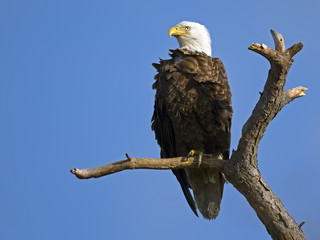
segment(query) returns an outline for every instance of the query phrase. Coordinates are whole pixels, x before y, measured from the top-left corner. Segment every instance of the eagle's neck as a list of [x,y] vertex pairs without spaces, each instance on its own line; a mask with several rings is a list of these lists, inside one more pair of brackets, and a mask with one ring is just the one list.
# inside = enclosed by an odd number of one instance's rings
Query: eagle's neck
[[206,36],[202,38],[191,38],[181,37],[177,37],[178,42],[181,49],[185,49],[191,52],[202,52],[208,55],[209,56],[211,56],[211,40],[209,36]]

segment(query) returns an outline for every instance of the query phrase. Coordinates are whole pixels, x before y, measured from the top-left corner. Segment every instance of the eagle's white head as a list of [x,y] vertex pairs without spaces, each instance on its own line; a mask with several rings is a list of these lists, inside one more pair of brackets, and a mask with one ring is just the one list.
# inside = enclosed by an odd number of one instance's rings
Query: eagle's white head
[[177,39],[179,43],[180,48],[185,49],[191,52],[202,52],[208,55],[209,56],[211,56],[211,42],[210,35],[206,27],[198,23],[186,21],[183,21],[178,24],[174,27],[170,28],[169,32],[169,36],[175,36]]

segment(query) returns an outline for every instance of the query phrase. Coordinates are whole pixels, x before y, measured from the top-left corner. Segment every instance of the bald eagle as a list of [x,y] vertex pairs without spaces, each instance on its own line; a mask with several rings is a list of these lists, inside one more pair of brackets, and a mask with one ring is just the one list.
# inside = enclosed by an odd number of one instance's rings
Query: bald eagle
[[[229,159],[231,119],[232,115],[231,94],[225,69],[220,59],[211,57],[211,41],[209,33],[205,26],[194,22],[183,21],[169,30],[169,35],[177,38],[180,48],[170,51],[171,60],[160,60],[160,64],[154,63],[153,65],[158,72],[155,76],[155,82],[152,89],[156,89],[154,109],[152,120],[152,127],[161,150],[161,158],[185,156],[192,150],[206,154],[211,154],[222,159]],[[187,168],[172,171],[179,182],[186,199],[193,212],[198,216],[197,208],[205,219],[215,219],[219,213],[225,180],[223,174],[212,168]],[[192,195],[190,189],[194,191]]]

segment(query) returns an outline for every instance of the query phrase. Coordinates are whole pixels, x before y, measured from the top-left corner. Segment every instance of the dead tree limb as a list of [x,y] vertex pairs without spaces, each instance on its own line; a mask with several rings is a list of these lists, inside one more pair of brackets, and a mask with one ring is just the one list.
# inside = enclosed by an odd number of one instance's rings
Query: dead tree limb
[[204,155],[199,163],[197,157],[182,157],[163,159],[137,158],[132,158],[127,155],[127,159],[109,164],[100,167],[88,169],[73,169],[70,171],[79,178],[84,178],[99,177],[128,169],[171,169],[205,167],[214,167],[223,172],[228,180],[239,192],[243,194],[273,239],[282,240],[305,239],[304,233],[295,221],[286,210],[279,198],[274,194],[262,176],[258,168],[257,159],[257,152],[259,143],[267,127],[274,117],[279,113],[282,108],[296,98],[304,96],[307,88],[303,87],[298,87],[288,90],[284,90],[285,85],[288,72],[293,62],[292,57],[302,49],[303,43],[298,43],[286,50],[284,40],[281,34],[271,29],[271,33],[275,43],[275,51],[264,44],[252,44],[249,49],[263,56],[269,61],[271,66],[264,89],[251,115],[243,127],[242,134],[238,144],[237,150],[233,151],[229,160],[223,160],[211,157],[210,155]]
[[202,157],[201,162],[199,162],[197,157],[187,157],[165,158],[158,159],[148,158],[129,158],[102,166],[94,168],[82,169],[77,169],[77,168],[70,170],[74,175],[80,179],[96,178],[111,174],[125,170],[132,169],[152,169],[165,170],[172,169],[191,168],[195,168],[201,165],[201,167],[213,167],[222,170],[227,161],[212,157],[210,154],[203,154]]

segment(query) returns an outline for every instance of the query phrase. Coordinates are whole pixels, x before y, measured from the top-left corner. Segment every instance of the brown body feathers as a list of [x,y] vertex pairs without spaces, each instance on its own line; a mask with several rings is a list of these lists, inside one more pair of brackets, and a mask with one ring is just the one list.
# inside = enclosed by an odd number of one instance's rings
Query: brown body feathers
[[[152,128],[155,133],[157,141],[161,148],[161,157],[165,158],[169,157],[186,156],[193,149],[198,150],[206,154],[212,154],[228,160],[229,156],[231,119],[232,115],[231,94],[225,69],[221,61],[217,58],[213,58],[203,53],[190,53],[189,51],[181,49],[171,50],[171,59],[167,60],[160,60],[160,64],[152,64],[158,71],[152,88],[156,89],[154,112],[152,119]],[[216,218],[219,212],[223,191],[224,179],[222,174],[213,169],[208,169],[200,168],[198,169],[189,169],[173,170],[181,186],[185,196],[193,212],[197,215],[196,206],[204,217],[208,219]],[[189,189],[193,189],[194,199],[189,190]]]

